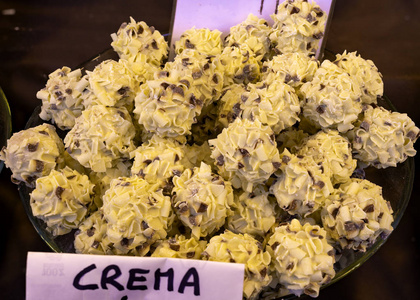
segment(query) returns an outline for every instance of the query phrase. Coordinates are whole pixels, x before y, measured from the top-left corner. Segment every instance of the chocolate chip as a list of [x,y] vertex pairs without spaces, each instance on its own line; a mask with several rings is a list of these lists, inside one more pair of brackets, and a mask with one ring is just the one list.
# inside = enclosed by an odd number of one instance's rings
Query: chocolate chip
[[62,195],[65,189],[63,187],[59,186],[55,189],[55,194],[57,197],[57,198],[61,200],[62,199]]
[[139,26],[138,31],[137,29],[138,34],[142,34],[144,32],[144,28],[140,25]]
[[169,84],[165,82],[161,83],[161,86],[165,89],[167,89],[169,86]]
[[326,184],[322,181],[318,181],[313,184],[315,187],[319,187],[321,190],[325,185]]
[[370,124],[368,122],[364,121],[359,125],[361,126],[358,126],[368,132],[370,128]]
[[332,212],[331,214],[334,219],[336,219],[336,217],[338,213],[340,208],[335,208]]
[[363,209],[365,213],[370,213],[374,212],[375,208],[374,210],[374,205],[372,204],[367,205],[364,209]]
[[98,248],[100,243],[99,242],[95,240],[92,244],[91,247],[92,248],[97,249]]
[[174,162],[176,162],[180,160],[179,155],[177,154],[175,154]]
[[145,163],[147,167],[151,162],[152,164],[152,160],[151,159],[147,159],[143,161],[144,165]]
[[194,49],[195,47],[195,45],[191,43],[189,39],[186,39],[185,43],[185,47],[188,49]]
[[189,215],[189,221],[191,225],[196,226],[198,225],[197,221],[195,216],[191,215],[190,217]]
[[120,246],[127,247],[132,244],[133,240],[131,237],[131,239],[125,238],[123,238],[120,243],[122,245]]
[[277,241],[275,242],[271,245],[271,247],[275,252],[275,249],[280,245]]
[[289,83],[287,82],[291,81],[292,77],[290,74],[286,74],[285,78],[284,82],[285,80],[285,83]]
[[202,72],[199,70],[192,73],[192,78],[194,79],[198,79],[202,77]]
[[323,104],[319,105],[316,109],[316,111],[320,114],[326,113],[325,112],[327,105]]
[[295,6],[293,6],[292,11],[291,9],[290,14],[295,14],[300,12],[300,9]]
[[39,160],[35,160],[35,171],[38,172],[42,172],[44,168],[44,162],[43,162]]
[[179,244],[175,244],[169,243],[169,247],[173,250],[175,251],[179,251],[180,250],[180,246]]
[[225,156],[221,155],[217,157],[216,161],[216,165],[221,166],[223,166],[225,161],[224,157]]
[[38,142],[34,144],[27,144],[27,150],[30,152],[36,152],[38,148],[39,144]]
[[215,73],[212,78],[212,81],[216,84],[218,84],[219,81],[217,76]]
[[346,221],[344,224],[344,226],[345,230],[350,232],[353,231],[357,230],[358,228],[356,224],[357,223],[355,223],[351,221]]
[[238,162],[238,169],[240,169],[244,168],[244,165],[240,162]]
[[176,86],[173,88],[173,93],[176,94],[180,94],[178,95],[184,96],[184,89],[183,91],[182,87]]
[[123,87],[121,87],[117,92],[119,95],[124,96],[129,92],[130,88],[125,86]]
[[285,155],[282,157],[282,163],[285,163],[286,164],[290,162],[291,158],[289,156]]
[[314,22],[316,19],[310,12],[306,18],[306,20],[310,23]]
[[237,115],[239,115],[241,111],[240,104],[241,103],[236,103],[232,108],[233,112]]
[[190,258],[194,258],[195,254],[195,251],[191,251],[186,253],[186,257],[190,259]]
[[281,163],[279,162],[272,162],[272,164],[275,170],[276,168],[276,170],[279,169],[281,167]]
[[249,151],[243,148],[239,148],[239,152],[241,153],[243,157],[248,157],[250,156]]
[[64,91],[68,94],[71,95],[72,93],[72,89],[68,88]]
[[204,72],[205,71],[210,68],[209,64],[207,62],[203,67]]
[[158,50],[159,49],[156,41],[154,39],[151,44],[153,49]]
[[409,131],[406,135],[409,139],[414,140],[416,139],[416,135],[413,131]]
[[295,263],[291,262],[287,264],[289,265],[286,266],[286,270],[289,271],[293,269],[294,268],[294,264]]
[[248,96],[247,96],[243,94],[242,93],[241,98],[242,102],[246,102],[248,98]]
[[208,207],[208,205],[204,203],[200,203],[200,205],[197,211],[198,213],[202,213],[207,211]]
[[186,88],[190,88],[190,82],[189,81],[185,79],[182,79],[178,82],[182,83],[188,87]]
[[261,276],[264,277],[267,275],[267,269],[265,266],[263,269],[259,271]]

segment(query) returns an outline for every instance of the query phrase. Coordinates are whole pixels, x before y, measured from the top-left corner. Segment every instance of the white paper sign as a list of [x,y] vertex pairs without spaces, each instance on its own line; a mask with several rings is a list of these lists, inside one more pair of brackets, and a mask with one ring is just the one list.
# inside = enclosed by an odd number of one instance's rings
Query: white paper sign
[[[217,29],[223,33],[223,37],[227,35],[231,27],[243,22],[248,16],[251,13],[266,20],[270,25],[274,25],[270,15],[274,14],[278,5],[284,1],[280,0],[199,0],[176,0],[176,7],[173,17],[171,43],[171,52],[173,52],[175,40],[178,41],[183,32],[193,27],[200,28],[207,28],[211,30]],[[332,10],[333,0],[316,0],[315,2],[329,15],[331,8]]]
[[97,255],[29,252],[27,262],[26,287],[26,300],[88,300],[92,299],[111,300],[132,300],[136,299],[159,300],[181,300],[189,299],[206,300],[215,299],[242,300],[244,269],[244,264],[225,263],[180,259]]

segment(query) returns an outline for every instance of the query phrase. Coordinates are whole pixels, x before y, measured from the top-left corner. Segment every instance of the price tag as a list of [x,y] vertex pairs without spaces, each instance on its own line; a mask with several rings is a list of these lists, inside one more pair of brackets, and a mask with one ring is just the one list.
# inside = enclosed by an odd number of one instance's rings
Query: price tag
[[78,300],[82,299],[125,300],[143,299],[152,300],[179,300],[183,299],[212,300],[217,299],[242,300],[244,269],[244,264],[210,262],[206,261],[165,258],[115,256],[53,253],[45,253],[29,252],[27,262],[26,287],[26,300]]

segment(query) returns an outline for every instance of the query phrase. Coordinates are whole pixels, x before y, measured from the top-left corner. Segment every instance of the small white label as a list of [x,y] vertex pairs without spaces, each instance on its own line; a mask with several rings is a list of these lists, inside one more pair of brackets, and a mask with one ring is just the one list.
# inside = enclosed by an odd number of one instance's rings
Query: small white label
[[178,300],[185,299],[210,300],[218,299],[241,300],[243,287],[244,269],[244,264],[224,263],[182,259],[94,255],[29,252],[27,262],[26,285],[26,300],[78,300],[82,299],[123,300],[145,299],[150,300]]

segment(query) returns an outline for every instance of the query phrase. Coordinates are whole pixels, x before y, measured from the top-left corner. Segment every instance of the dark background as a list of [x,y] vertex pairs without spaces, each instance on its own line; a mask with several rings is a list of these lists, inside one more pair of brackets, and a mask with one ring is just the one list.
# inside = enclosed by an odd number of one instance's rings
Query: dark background
[[[64,65],[73,68],[111,46],[110,34],[116,31],[121,23],[133,16],[138,21],[143,20],[163,32],[168,32],[173,1],[164,0],[136,1],[132,0],[112,1],[96,0],[46,1],[0,0],[0,84],[9,101],[13,118],[13,131],[21,130],[35,107],[40,104],[34,94],[45,85],[48,74]],[[337,0],[336,6],[326,47],[336,53],[356,50],[365,58],[372,59],[384,76],[385,92],[400,112],[406,112],[419,125],[420,121],[420,65],[418,58],[420,46],[420,0]],[[370,299],[419,299],[418,293],[420,281],[419,244],[419,198],[419,177],[417,175],[410,203],[400,224],[383,247],[369,260],[353,273],[321,292],[319,299]],[[27,251],[50,251],[35,231],[28,219],[18,196],[17,187],[10,182],[10,171],[4,168],[0,180],[0,299],[25,299],[25,276]],[[2,10],[15,8],[15,15],[2,15]]]

